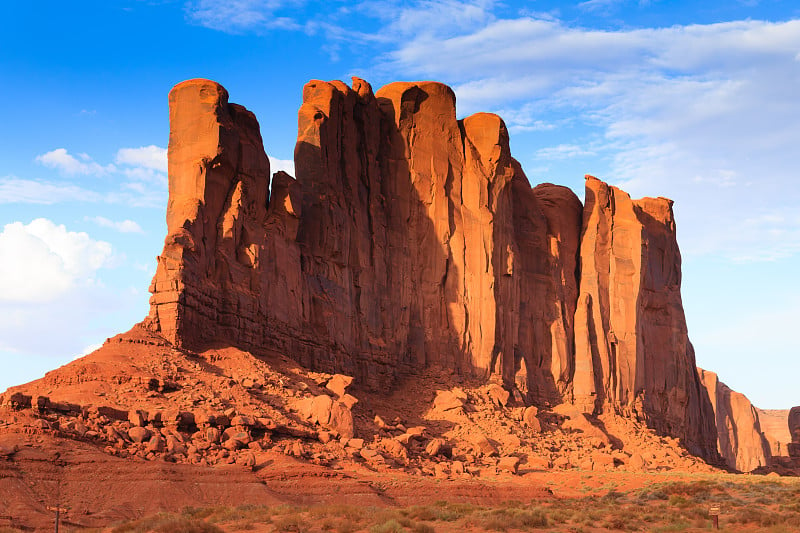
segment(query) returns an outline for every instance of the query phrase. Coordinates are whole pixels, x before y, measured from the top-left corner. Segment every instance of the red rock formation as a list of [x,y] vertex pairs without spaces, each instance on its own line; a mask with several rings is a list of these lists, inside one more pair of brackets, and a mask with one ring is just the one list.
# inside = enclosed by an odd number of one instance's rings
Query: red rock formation
[[789,410],[764,410],[756,408],[761,429],[768,443],[771,457],[786,457],[788,454],[788,445],[792,440],[788,425]]
[[[457,121],[454,94],[449,87],[432,82],[390,84],[374,94],[368,83],[355,78],[352,89],[341,82],[310,81],[304,88],[295,154],[296,180],[281,172],[273,178],[271,196],[267,188],[269,169],[255,118],[241,106],[228,103],[226,90],[212,81],[194,80],[177,85],[170,94],[170,196],[167,237],[153,284],[149,327],[176,344],[197,350],[216,342],[253,350],[278,349],[312,368],[355,376],[359,384],[375,388],[389,385],[400,375],[431,364],[497,380],[530,402],[570,398],[587,407],[638,414],[660,432],[681,437],[697,452],[709,456],[715,450],[710,404],[702,399],[680,301],[680,262],[669,200],[631,200],[627,195],[594,179],[588,181],[586,209],[569,189],[547,184],[532,189],[519,164],[510,155],[507,130],[499,116],[481,113]],[[578,294],[578,247],[583,275]]]
[[718,438],[717,442],[718,450],[729,467],[744,472],[750,472],[760,467],[769,466],[771,456],[768,442],[761,430],[758,412],[744,395],[732,390],[719,380],[717,374],[698,368],[699,376],[709,395],[714,411]]
[[788,456],[796,458],[800,458],[800,406],[796,406],[790,410],[788,418],[788,427],[793,441],[788,445]]
[[201,342],[224,338],[236,344],[261,341],[257,333],[263,326],[265,313],[261,296],[264,288],[257,281],[264,265],[262,254],[266,237],[263,228],[266,218],[269,177],[269,163],[263,148],[258,124],[254,115],[242,107],[228,102],[228,93],[220,84],[206,80],[189,80],[178,85],[170,92],[169,197],[167,212],[168,233],[151,288],[152,295],[149,322],[173,344],[195,346]]
[[672,201],[664,198],[631,200],[629,194],[587,175],[580,255],[580,292],[575,319],[575,340],[576,358],[573,391],[575,403],[588,412],[611,410],[646,420],[649,426],[665,434],[681,437],[689,449],[698,455],[712,458],[716,441],[711,406],[696,374],[694,352],[688,336],[680,295],[681,263],[675,232]]
[[[280,348],[311,367],[357,375],[365,385],[383,386],[401,373],[427,365],[450,367],[467,374],[497,374],[506,385],[532,397],[556,399],[566,390],[572,371],[572,318],[577,284],[575,274],[580,202],[567,188],[545,185],[532,191],[518,163],[510,155],[506,127],[497,115],[479,114],[457,121],[453,90],[436,82],[391,84],[374,95],[368,83],[355,78],[353,89],[339,82],[311,81],[304,89],[304,102],[299,113],[296,158],[297,182],[285,175],[275,176],[268,210],[265,191],[267,168],[255,120],[237,121],[230,117],[247,114],[241,107],[227,103],[227,93],[215,83],[196,80],[178,85],[171,94],[169,234],[154,282],[150,325],[175,343],[198,349],[211,341],[251,348]],[[239,155],[239,146],[247,146],[246,156]]]

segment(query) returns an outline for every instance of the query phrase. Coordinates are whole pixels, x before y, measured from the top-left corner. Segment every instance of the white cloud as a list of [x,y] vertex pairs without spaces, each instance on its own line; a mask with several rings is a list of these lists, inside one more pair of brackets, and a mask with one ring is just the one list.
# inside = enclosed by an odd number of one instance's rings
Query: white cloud
[[122,233],[145,233],[139,224],[132,220],[114,221],[101,216],[89,217],[88,216],[83,219],[102,227],[113,229]]
[[123,148],[119,150],[116,155],[116,163],[119,164],[148,169],[163,173],[167,173],[167,149],[152,145],[135,148]]
[[[152,145],[136,148],[122,148],[117,151],[115,160],[117,164],[98,165],[89,154],[81,153],[72,156],[66,149],[59,148],[38,156],[36,161],[47,167],[57,169],[64,174],[72,176],[83,175],[112,175],[116,178],[121,175],[124,179],[105,182],[101,185],[107,192],[88,189],[74,183],[24,179],[8,176],[0,178],[0,203],[23,203],[48,205],[66,202],[99,202],[129,205],[135,207],[166,207],[168,185],[167,170],[167,149]],[[112,184],[117,190],[108,189]]]
[[290,17],[279,15],[278,12],[283,8],[300,6],[306,2],[302,0],[195,0],[187,3],[186,8],[187,17],[191,22],[206,27],[227,32],[236,33],[250,30],[271,29],[301,29],[300,25]]
[[620,2],[622,0],[588,0],[578,4],[578,8],[584,9],[588,11],[602,11],[607,10]]
[[[512,133],[551,130],[555,139],[572,139],[559,147],[542,146],[523,166],[536,165],[538,159],[580,154],[569,147],[579,133],[585,156],[597,155],[588,171],[626,189],[633,196],[668,196],[674,199],[682,248],[686,254],[721,254],[734,261],[771,260],[800,252],[797,222],[787,217],[768,230],[742,227],[742,214],[796,209],[800,200],[794,155],[800,142],[800,101],[796,97],[798,51],[800,47],[800,19],[774,23],[754,20],[613,31],[572,27],[556,19],[524,17],[516,19],[490,19],[479,28],[440,38],[426,28],[397,45],[384,68],[400,71],[405,76],[448,80],[455,88],[461,113],[482,110],[494,111],[505,117]],[[770,231],[782,238],[766,238],[760,231]]]
[[595,152],[583,148],[577,145],[571,144],[561,144],[559,145],[540,149],[536,151],[535,156],[540,159],[567,159],[577,157],[594,156]]
[[89,202],[96,202],[101,200],[101,195],[96,192],[87,190],[74,184],[61,184],[43,181],[21,179],[13,176],[0,177],[0,204],[9,203],[23,203],[49,205],[66,201]]
[[69,231],[62,225],[57,225],[48,219],[38,218],[26,225],[21,222],[6,224],[0,236],[0,281],[0,301],[23,302],[44,302],[54,300],[76,286],[96,284],[96,272],[110,263],[113,253],[111,245],[106,242],[93,240],[86,233]]
[[273,174],[279,171],[283,171],[291,176],[295,177],[295,169],[293,160],[284,160],[275,158],[271,156],[268,156],[270,165],[270,172]]
[[132,179],[120,184],[120,190],[105,192],[87,189],[71,183],[55,183],[46,181],[22,179],[11,176],[0,178],[0,204],[8,204],[12,203],[50,205],[68,202],[78,202],[124,204],[133,207],[156,208],[165,208],[167,201],[167,181],[165,176],[142,168],[140,173],[133,171]]
[[85,153],[78,154],[78,158],[72,155],[64,148],[58,148],[37,156],[36,161],[46,167],[56,169],[67,175],[92,175],[101,176],[106,175],[116,170],[115,166],[111,164],[103,166],[95,162]]

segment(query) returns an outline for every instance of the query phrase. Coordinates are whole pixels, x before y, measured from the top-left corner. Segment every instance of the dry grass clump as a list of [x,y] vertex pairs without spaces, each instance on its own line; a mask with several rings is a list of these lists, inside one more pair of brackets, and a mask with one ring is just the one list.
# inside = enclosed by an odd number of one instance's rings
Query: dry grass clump
[[576,498],[531,502],[512,501],[489,507],[462,502],[445,502],[405,507],[364,507],[353,505],[215,507],[202,509],[187,509],[178,515],[163,514],[118,526],[112,531],[121,533],[152,531],[199,532],[236,531],[368,533],[442,533],[468,530],[514,532],[542,529],[574,533],[589,531],[629,531],[666,532],[709,529],[711,522],[708,511],[712,505],[722,507],[721,526],[728,531],[763,531],[778,533],[800,531],[800,483],[796,480],[770,480],[755,476],[735,478],[721,475],[708,477],[665,480],[637,490],[621,491],[617,485],[604,487],[609,492]]
[[112,529],[112,533],[223,533],[223,530],[217,526],[201,520],[184,516],[166,513],[159,513],[159,514],[118,526]]

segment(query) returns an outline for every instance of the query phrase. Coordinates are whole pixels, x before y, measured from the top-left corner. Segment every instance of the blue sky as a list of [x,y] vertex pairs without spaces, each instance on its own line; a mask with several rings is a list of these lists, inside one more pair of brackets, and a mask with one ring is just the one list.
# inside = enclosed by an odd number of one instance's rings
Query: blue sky
[[800,404],[796,383],[800,368],[795,330],[800,304],[797,262],[800,256],[800,189],[796,186],[800,137],[800,9],[792,1],[657,1],[511,2],[451,0],[408,1],[216,0],[174,1],[109,0],[94,2],[15,2],[5,6],[0,43],[0,107],[4,121],[0,141],[0,389],[38,377],[144,318],[148,308],[148,287],[165,234],[167,93],[175,83],[198,76],[222,82],[234,101],[256,112],[273,167],[290,169],[302,86],[309,79],[345,79],[357,74],[377,87],[395,80],[433,79],[450,84],[456,91],[461,117],[480,110],[500,113],[509,125],[513,154],[520,160],[532,184],[548,181],[566,185],[583,195],[583,175],[589,172],[638,196],[665,196],[674,199],[683,261],[684,306],[699,365],[717,372],[722,380],[763,408],[784,408]]

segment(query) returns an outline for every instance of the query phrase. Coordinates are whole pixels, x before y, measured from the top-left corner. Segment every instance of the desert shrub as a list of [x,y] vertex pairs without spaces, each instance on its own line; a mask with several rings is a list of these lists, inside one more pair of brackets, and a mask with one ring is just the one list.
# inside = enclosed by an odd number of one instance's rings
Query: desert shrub
[[273,523],[277,531],[282,532],[302,532],[308,530],[308,526],[302,518],[297,514],[286,514],[274,518]]
[[646,501],[663,500],[665,501],[669,499],[669,497],[664,491],[660,490],[654,490],[650,492],[646,491],[641,492],[638,500],[648,502]]
[[435,529],[431,525],[422,523],[417,523],[412,526],[411,530],[415,533],[435,533]]
[[414,505],[403,511],[407,516],[411,518],[416,520],[429,521],[433,521],[437,520],[437,510],[428,506]]
[[377,525],[375,525],[370,528],[370,533],[401,533],[405,531],[403,527],[396,519],[392,519]]
[[335,529],[336,533],[354,533],[360,529],[359,525],[355,522],[349,519],[345,518],[336,524]]
[[603,527],[612,530],[630,531],[634,531],[639,529],[629,523],[627,517],[619,516],[612,516],[603,523]]
[[556,523],[563,524],[568,522],[572,518],[573,514],[570,510],[566,509],[553,509],[549,511],[548,515],[551,520]]
[[316,517],[339,517],[346,518],[353,521],[362,521],[370,509],[350,505],[338,504],[332,504],[330,505],[322,505],[309,508],[309,515]]
[[683,532],[690,528],[690,524],[685,521],[677,521],[677,522],[652,529],[653,533]]
[[506,509],[500,508],[480,512],[477,517],[477,524],[487,530],[500,531],[505,531],[509,529],[525,529],[546,527],[549,523],[546,513],[542,510],[537,508],[529,509],[520,509],[516,508]]
[[477,510],[472,504],[465,503],[436,502],[435,507],[432,508],[435,514],[435,520],[447,522],[453,522],[473,514]]
[[220,533],[224,531],[215,525],[200,520],[172,514],[164,513],[158,514],[118,526],[112,529],[112,533]]

